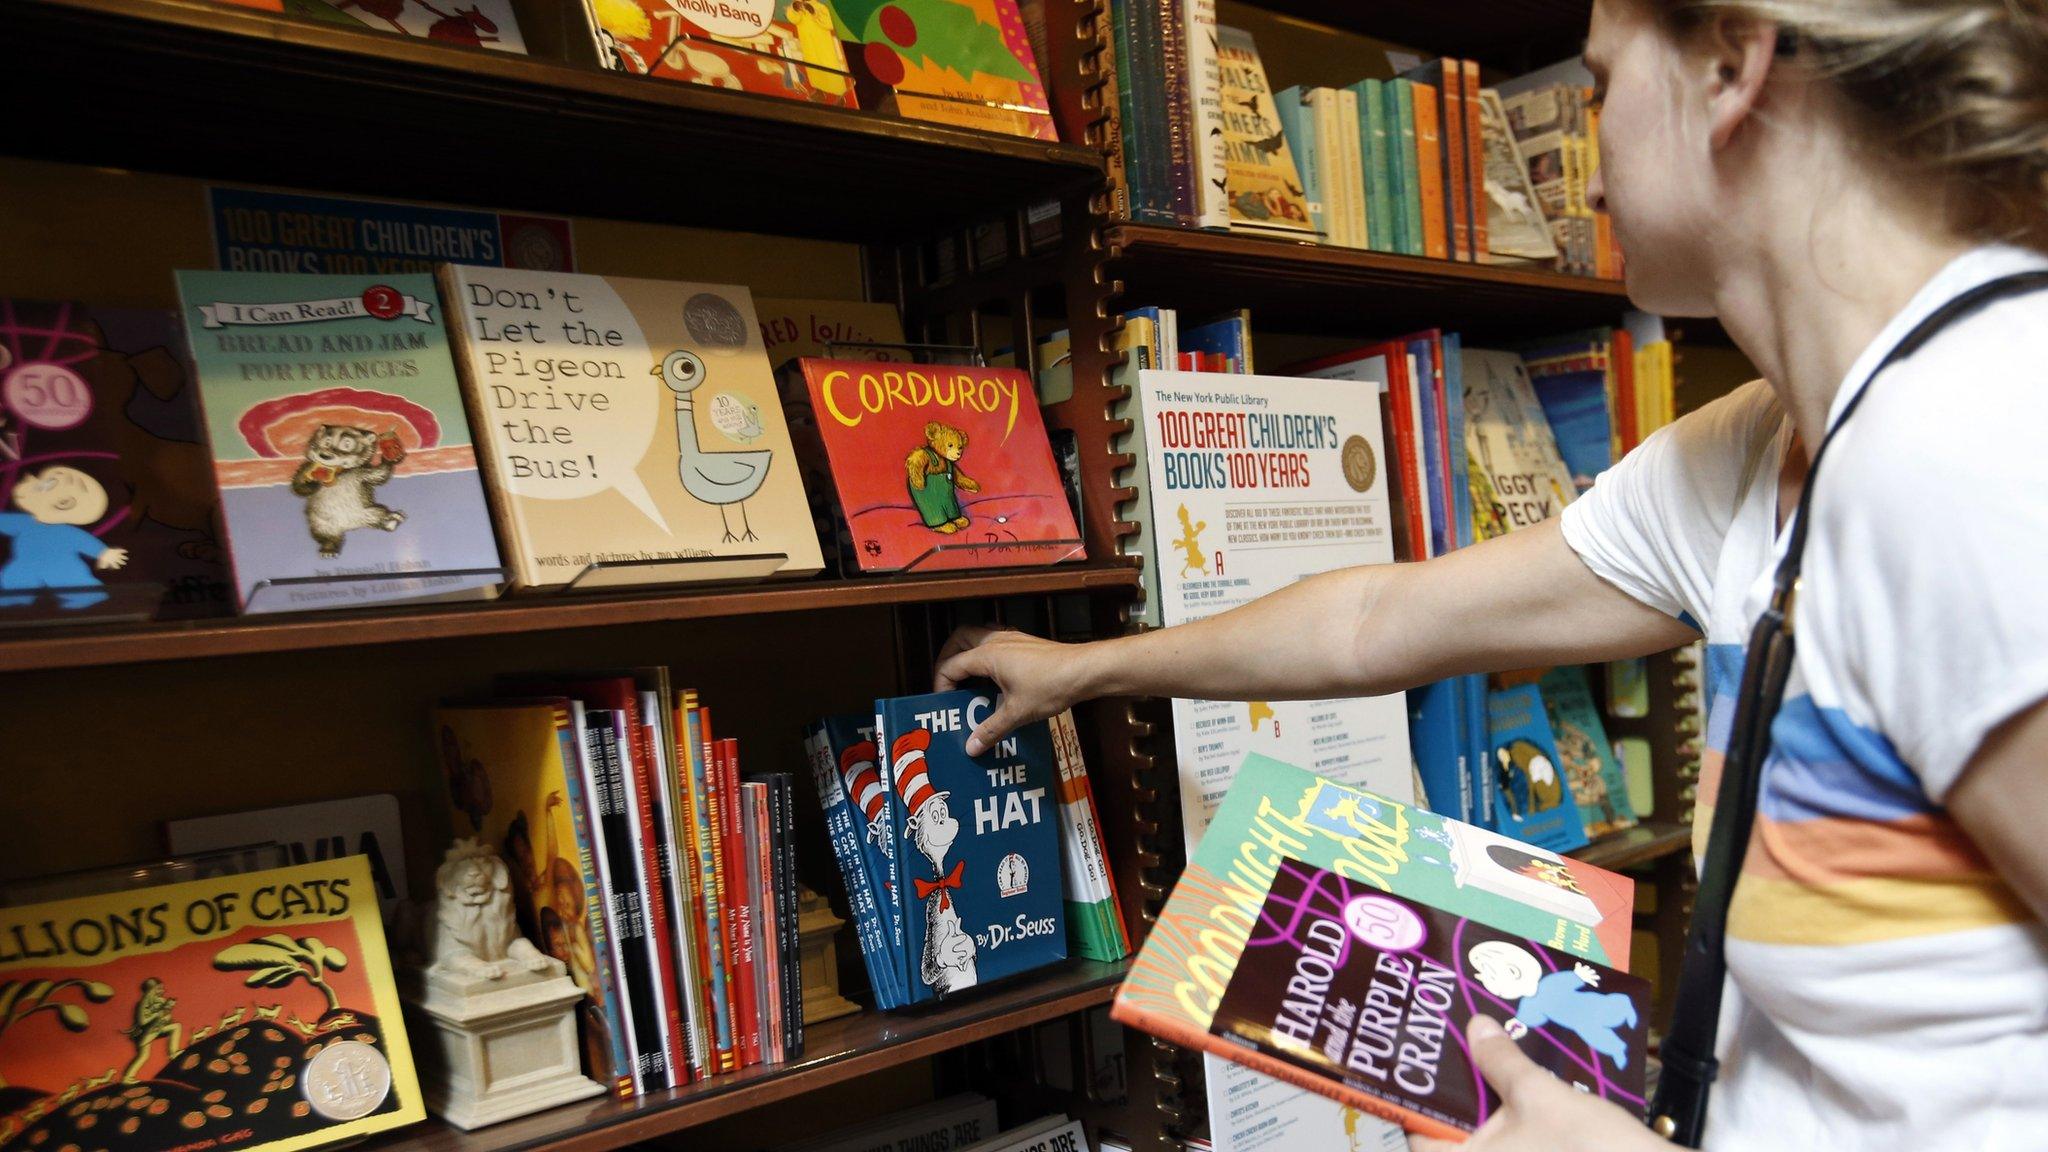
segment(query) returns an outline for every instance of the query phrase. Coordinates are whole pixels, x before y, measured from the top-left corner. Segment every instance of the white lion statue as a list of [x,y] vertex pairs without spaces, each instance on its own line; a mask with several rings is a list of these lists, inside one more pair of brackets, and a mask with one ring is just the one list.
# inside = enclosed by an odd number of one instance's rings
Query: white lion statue
[[547,972],[559,965],[519,934],[512,906],[509,868],[495,852],[473,839],[460,839],[448,851],[436,874],[437,916],[428,934],[430,972],[497,980],[518,971]]

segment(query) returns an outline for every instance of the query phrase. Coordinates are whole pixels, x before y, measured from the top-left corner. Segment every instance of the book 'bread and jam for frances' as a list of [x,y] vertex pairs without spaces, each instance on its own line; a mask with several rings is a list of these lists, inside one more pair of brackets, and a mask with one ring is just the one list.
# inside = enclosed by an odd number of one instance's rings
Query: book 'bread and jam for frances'
[[885,778],[901,879],[896,895],[903,919],[906,1004],[920,1003],[1055,963],[1067,955],[1055,759],[1050,731],[1042,721],[1023,726],[976,758],[965,753],[966,736],[996,707],[992,698],[968,690],[877,700],[876,747],[887,752]]
[[817,572],[823,562],[749,292],[745,287],[446,265],[441,270],[463,383],[514,588],[594,588]]
[[[1640,1111],[1647,1016],[1642,983],[1626,976],[1634,885],[1625,877],[1255,755],[1248,757],[1142,947],[1111,1008],[1114,1019],[1186,1047],[1200,1049],[1426,1134],[1459,1140],[1499,1106],[1463,1054],[1463,1023],[1476,1011],[1522,1021],[1524,1051],[1595,1094]],[[1245,1106],[1285,1110],[1295,1094],[1280,1089]]]
[[1031,375],[1018,369],[947,365],[925,365],[804,358],[798,362],[808,390],[809,411],[798,417],[821,438],[855,561],[861,571],[931,570],[1049,564],[1081,555],[1076,524],[1050,448]]
[[180,271],[177,275],[241,609],[250,613],[359,606],[370,602],[487,597],[503,582],[498,555],[432,277],[421,274],[329,275]]
[[0,409],[0,459],[16,462],[0,504],[0,620],[86,618],[102,614],[178,618],[227,614],[233,608],[217,495],[177,313],[170,310],[108,309],[80,303],[0,300],[0,373],[7,381]]
[[12,1152],[75,1147],[124,1152],[224,1148],[288,1152],[401,1127],[425,1116],[386,946],[375,887],[365,858],[350,858],[0,909],[0,1149]]

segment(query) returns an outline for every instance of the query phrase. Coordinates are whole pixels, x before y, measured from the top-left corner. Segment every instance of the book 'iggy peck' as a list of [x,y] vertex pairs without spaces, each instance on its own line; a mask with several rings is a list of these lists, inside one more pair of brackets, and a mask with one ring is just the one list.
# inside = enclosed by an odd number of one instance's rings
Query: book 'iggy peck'
[[285,1152],[395,1128],[424,1116],[382,931],[377,894],[366,857],[357,857],[0,910],[0,1150],[91,1148],[119,1152],[225,1148]]

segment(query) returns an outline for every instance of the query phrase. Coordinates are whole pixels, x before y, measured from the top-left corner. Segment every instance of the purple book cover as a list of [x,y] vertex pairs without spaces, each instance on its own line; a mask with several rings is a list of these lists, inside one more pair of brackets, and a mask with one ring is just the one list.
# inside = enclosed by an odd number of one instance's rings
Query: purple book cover
[[1436,1132],[1439,1124],[1470,1132],[1500,1106],[1471,1063],[1464,1036],[1467,1022],[1478,1013],[1500,1020],[1530,1058],[1580,1089],[1640,1114],[1644,1104],[1648,984],[1637,977],[1284,857],[1210,1027],[1213,1034],[1340,1084],[1374,1112],[1395,1112],[1410,1127]]

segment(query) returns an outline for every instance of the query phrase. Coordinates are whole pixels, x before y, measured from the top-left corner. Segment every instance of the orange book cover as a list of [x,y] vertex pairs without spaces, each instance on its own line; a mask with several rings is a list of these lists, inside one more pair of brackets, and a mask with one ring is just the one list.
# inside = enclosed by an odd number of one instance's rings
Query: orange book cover
[[168,1149],[288,1152],[392,1129],[425,1118],[386,946],[369,858],[359,855],[290,867],[0,909],[0,1149],[17,1152],[88,1148],[132,1152]]
[[1450,233],[1450,259],[1469,261],[1474,259],[1470,206],[1471,188],[1467,173],[1468,147],[1465,128],[1466,112],[1461,71],[1456,60],[1447,58],[1441,62],[1439,101],[1441,143],[1444,156],[1444,175]]
[[1446,227],[1446,191],[1444,184],[1442,140],[1438,90],[1431,86],[1418,83],[1413,86],[1419,191],[1423,218],[1424,252],[1426,256],[1441,259],[1451,258]]
[[1467,151],[1466,171],[1468,175],[1467,204],[1469,209],[1473,259],[1484,262],[1490,254],[1490,239],[1488,221],[1488,195],[1485,185],[1485,164],[1482,102],[1479,66],[1475,60],[1457,61],[1462,76],[1465,105],[1465,139]]

